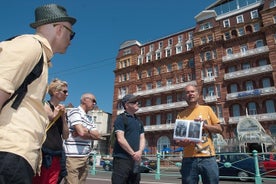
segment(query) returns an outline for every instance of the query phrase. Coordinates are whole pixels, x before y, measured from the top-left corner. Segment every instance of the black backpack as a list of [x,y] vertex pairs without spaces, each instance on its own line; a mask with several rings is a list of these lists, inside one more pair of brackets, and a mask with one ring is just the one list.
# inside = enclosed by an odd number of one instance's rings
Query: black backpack
[[[28,85],[32,83],[35,79],[39,78],[43,70],[43,51],[42,53],[38,63],[35,65],[33,69],[24,80],[20,86],[15,91],[11,97],[3,104],[2,108],[14,98],[16,98],[11,106],[13,108],[16,110],[17,110],[22,101],[26,94],[28,90]],[[11,38],[10,38],[4,41],[9,41],[13,39],[18,36],[16,36]],[[41,44],[40,40],[39,43]]]

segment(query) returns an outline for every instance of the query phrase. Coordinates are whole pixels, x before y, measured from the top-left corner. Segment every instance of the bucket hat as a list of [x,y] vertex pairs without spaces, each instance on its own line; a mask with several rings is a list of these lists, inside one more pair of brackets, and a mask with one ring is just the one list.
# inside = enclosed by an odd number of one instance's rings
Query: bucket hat
[[52,23],[59,22],[69,22],[73,25],[74,23],[75,25],[76,19],[72,17],[69,17],[67,13],[65,8],[61,6],[54,4],[47,4],[49,5],[44,5],[35,9],[35,22],[30,24],[30,25],[32,28],[36,28],[39,26]]

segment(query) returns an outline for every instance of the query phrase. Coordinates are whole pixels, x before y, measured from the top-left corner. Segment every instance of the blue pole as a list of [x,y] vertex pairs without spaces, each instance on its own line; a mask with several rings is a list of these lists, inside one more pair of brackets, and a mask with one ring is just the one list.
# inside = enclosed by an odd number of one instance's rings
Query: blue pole
[[157,154],[157,165],[155,177],[155,180],[160,180],[160,158],[161,156],[159,152]]
[[93,164],[91,172],[92,175],[96,175],[96,154],[93,154]]
[[262,184],[262,179],[260,175],[259,166],[258,159],[258,155],[256,150],[253,150],[253,155],[255,166],[255,184]]

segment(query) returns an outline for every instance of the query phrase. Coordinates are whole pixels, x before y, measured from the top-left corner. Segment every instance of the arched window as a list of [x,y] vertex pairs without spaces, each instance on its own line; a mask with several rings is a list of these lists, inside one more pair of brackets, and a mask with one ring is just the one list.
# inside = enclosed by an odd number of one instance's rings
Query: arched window
[[232,107],[232,111],[233,117],[240,116],[240,108],[239,104],[234,104]]
[[273,100],[269,100],[265,101],[266,112],[269,113],[274,113],[275,111],[275,105]]
[[270,87],[271,87],[271,82],[269,78],[263,78],[262,81],[262,86],[263,88]]
[[247,106],[248,112],[249,115],[253,115],[257,114],[257,112],[256,103],[254,102],[250,102],[250,104],[249,102]]
[[162,152],[162,150],[164,150],[166,148],[170,148],[170,141],[168,137],[167,136],[163,136],[159,138],[157,142],[157,148],[158,152]]

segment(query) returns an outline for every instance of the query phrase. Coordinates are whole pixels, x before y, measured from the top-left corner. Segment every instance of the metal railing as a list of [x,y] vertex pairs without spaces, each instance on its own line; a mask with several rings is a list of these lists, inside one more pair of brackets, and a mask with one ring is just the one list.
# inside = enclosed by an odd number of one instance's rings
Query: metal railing
[[[276,175],[270,175],[276,173],[276,168],[269,169],[271,170],[267,170],[264,166],[263,161],[271,160],[271,157],[266,156],[273,154],[275,159],[276,153],[259,153],[255,150],[251,153],[217,153],[216,158],[217,156],[217,161],[220,172],[224,168],[228,169],[230,168],[241,174],[238,174],[230,176],[220,175],[220,179],[236,179],[241,181],[252,180],[256,184],[262,184],[262,181],[276,181]],[[151,172],[149,173],[145,173],[153,176],[155,180],[160,180],[161,177],[172,176],[177,178],[181,177],[180,170],[182,163],[182,158],[179,153],[172,154],[158,153],[155,155],[144,155],[152,160],[156,160],[156,169],[154,170],[150,168]],[[94,159],[93,160],[93,165],[90,169],[90,174],[96,175],[96,155],[93,155]],[[236,156],[240,156],[240,159],[230,159]],[[243,166],[246,165],[251,166],[251,169],[245,167]],[[199,183],[201,183],[201,177],[199,174]],[[97,172],[107,172],[103,171],[97,170]],[[166,171],[170,170],[170,172]],[[276,162],[276,160],[273,161]]]

